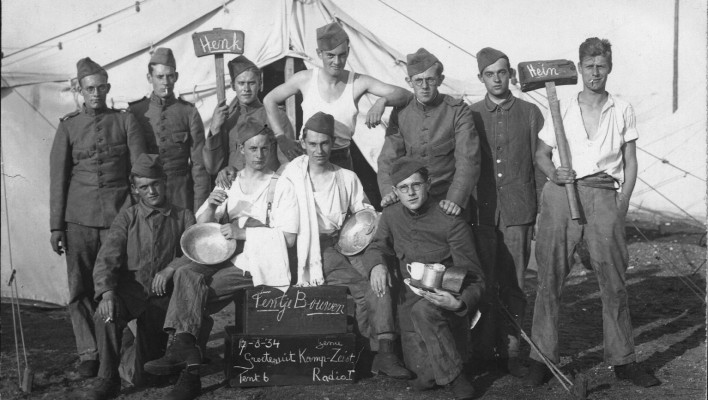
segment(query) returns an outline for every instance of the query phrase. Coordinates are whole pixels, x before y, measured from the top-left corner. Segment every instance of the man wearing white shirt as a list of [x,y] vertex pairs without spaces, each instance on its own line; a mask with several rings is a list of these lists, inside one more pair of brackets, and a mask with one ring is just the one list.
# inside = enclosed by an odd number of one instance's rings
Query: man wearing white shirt
[[[576,245],[584,240],[589,250],[592,266],[597,275],[603,307],[604,358],[606,363],[613,366],[616,377],[644,387],[658,385],[660,381],[637,366],[624,276],[628,265],[628,255],[625,237],[624,221],[637,177],[636,141],[638,137],[634,112],[630,104],[609,94],[605,89],[608,76],[612,69],[612,54],[610,42],[605,39],[589,38],[580,46],[578,67],[583,81],[583,90],[571,101],[561,105],[561,113],[569,147],[573,169],[560,166],[552,118],[546,118],[547,123],[539,134],[535,158],[538,166],[551,182],[544,186],[537,234],[536,253],[538,268],[538,287],[532,326],[532,338],[546,357],[555,363],[559,362],[558,341],[558,311],[563,283],[572,266],[571,261]],[[526,382],[533,386],[541,386],[551,375],[538,353],[531,352],[532,364]],[[576,184],[581,216],[579,221],[571,220],[565,188],[565,184]]]

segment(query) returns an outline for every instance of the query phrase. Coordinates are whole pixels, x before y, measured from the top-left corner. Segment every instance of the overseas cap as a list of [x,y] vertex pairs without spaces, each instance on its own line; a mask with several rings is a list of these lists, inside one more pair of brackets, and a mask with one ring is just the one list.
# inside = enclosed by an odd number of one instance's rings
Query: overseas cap
[[77,62],[77,79],[80,84],[82,78],[91,75],[98,74],[102,74],[107,76],[107,72],[100,65],[96,63],[88,57],[81,59]]
[[439,61],[434,55],[430,53],[424,48],[420,48],[415,53],[407,55],[407,72],[409,76],[413,76],[424,72],[428,69],[434,64]]
[[485,68],[492,64],[493,64],[501,58],[503,58],[509,61],[507,55],[500,51],[490,47],[485,47],[478,52],[476,56],[480,75],[484,70]]
[[338,23],[333,22],[324,26],[317,28],[316,32],[318,49],[322,51],[328,51],[335,48],[349,39],[348,35]]
[[425,167],[419,160],[409,157],[403,157],[396,160],[392,166],[390,174],[391,180],[394,186],[404,180],[408,178],[416,172]]
[[152,154],[142,153],[132,166],[131,173],[137,176],[154,179],[163,178],[166,176],[162,166],[162,162],[157,154]]
[[236,77],[247,70],[252,69],[260,73],[260,69],[251,61],[243,55],[239,55],[239,56],[229,61],[228,65],[230,77],[232,82],[236,79]]
[[325,134],[333,138],[334,136],[334,120],[333,116],[322,112],[318,112],[309,118],[305,125],[305,129],[315,131],[319,133]]
[[168,48],[164,48],[160,47],[155,50],[150,60],[150,64],[159,64],[168,66],[176,68],[176,62],[172,50]]
[[269,139],[274,139],[274,134],[272,130],[266,125],[252,117],[248,117],[237,124],[238,140],[239,144],[243,144],[250,139],[256,136],[261,134],[265,135],[269,137]]

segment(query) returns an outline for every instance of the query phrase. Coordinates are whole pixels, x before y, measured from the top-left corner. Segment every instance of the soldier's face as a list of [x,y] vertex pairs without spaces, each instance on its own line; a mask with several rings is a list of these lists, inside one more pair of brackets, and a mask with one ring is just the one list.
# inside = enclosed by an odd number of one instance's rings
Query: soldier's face
[[428,104],[436,98],[438,94],[438,86],[441,85],[444,79],[444,75],[439,74],[439,65],[435,64],[425,71],[419,74],[406,78],[409,85],[413,90],[418,101],[424,104]]
[[322,51],[318,49],[317,53],[323,64],[323,71],[331,76],[337,77],[344,70],[348,56],[349,50],[349,44],[347,40],[332,50]]
[[578,69],[581,74],[583,82],[585,88],[589,89],[595,92],[604,92],[607,81],[607,78],[612,69],[610,61],[607,57],[600,55],[601,56],[585,57],[578,65]]
[[241,151],[244,157],[246,168],[250,168],[259,171],[265,170],[270,154],[272,143],[269,137],[265,135],[257,135],[247,140],[241,147]]
[[106,99],[107,95],[110,90],[110,84],[108,84],[106,76],[101,74],[94,74],[82,78],[80,83],[81,91],[86,107],[93,109],[106,108]]
[[233,83],[233,88],[236,94],[240,104],[249,105],[258,99],[257,96],[260,86],[260,74],[253,70],[247,70],[238,75]]
[[494,63],[486,67],[482,73],[478,75],[479,80],[484,84],[487,91],[490,95],[499,98],[503,98],[507,96],[509,89],[509,84],[512,74],[512,70],[509,66],[508,60],[504,58],[501,58]]
[[164,65],[160,64],[152,65],[152,72],[147,75],[147,80],[152,86],[154,94],[161,98],[171,97],[174,93],[174,88],[175,84],[178,79],[178,74],[174,67]]
[[428,200],[429,180],[426,181],[418,171],[406,179],[394,186],[394,190],[403,206],[413,211],[417,210]]
[[312,130],[308,130],[305,136],[302,140],[302,146],[309,158],[309,163],[320,166],[328,164],[332,146],[332,138],[326,134],[320,133]]
[[166,187],[164,178],[160,178],[156,179],[143,177],[135,176],[132,184],[134,192],[137,192],[142,202],[150,206],[157,207],[164,205],[166,202]]

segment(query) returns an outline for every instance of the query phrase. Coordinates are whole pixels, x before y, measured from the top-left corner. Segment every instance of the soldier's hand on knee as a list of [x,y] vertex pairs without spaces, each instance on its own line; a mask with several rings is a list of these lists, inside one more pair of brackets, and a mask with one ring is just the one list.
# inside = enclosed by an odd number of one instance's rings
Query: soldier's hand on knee
[[159,296],[164,296],[167,291],[168,282],[172,279],[175,271],[172,267],[168,266],[162,270],[157,273],[153,279],[152,285],[152,289],[153,293]]
[[379,297],[383,297],[386,293],[388,287],[392,286],[390,275],[387,268],[382,264],[377,264],[372,270],[370,274],[370,282],[372,289],[377,295]]
[[100,318],[101,318],[107,323],[113,322],[115,314],[115,312],[117,297],[113,291],[109,289],[109,291],[103,293],[101,301],[98,306],[96,312]]

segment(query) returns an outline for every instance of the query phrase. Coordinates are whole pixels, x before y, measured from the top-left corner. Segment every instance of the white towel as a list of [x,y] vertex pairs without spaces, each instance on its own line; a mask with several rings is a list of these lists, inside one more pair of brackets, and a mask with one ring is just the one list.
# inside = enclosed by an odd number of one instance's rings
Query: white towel
[[243,251],[232,259],[235,266],[251,274],[254,286],[263,285],[277,287],[285,292],[289,286],[291,277],[286,243],[283,232],[276,228],[257,227],[246,229],[246,238]]
[[324,284],[324,280],[320,247],[318,222],[313,190],[308,177],[308,157],[304,155],[293,159],[282,172],[281,179],[285,178],[291,181],[298,201],[299,217],[299,230],[297,238],[298,277],[297,286],[314,286]]

